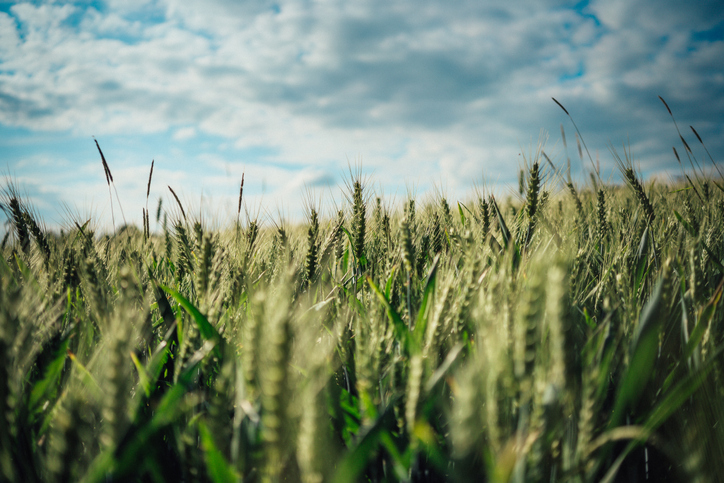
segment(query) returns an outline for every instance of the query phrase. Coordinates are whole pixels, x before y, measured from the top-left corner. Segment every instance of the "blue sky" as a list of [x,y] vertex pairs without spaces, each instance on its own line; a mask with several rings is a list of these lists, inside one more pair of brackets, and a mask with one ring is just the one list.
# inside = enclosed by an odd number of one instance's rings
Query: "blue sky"
[[463,199],[478,182],[506,193],[505,185],[516,182],[522,152],[528,156],[542,138],[546,153],[561,167],[567,162],[559,127],[565,127],[574,172],[583,181],[572,124],[550,98],[559,99],[572,115],[594,157],[599,156],[603,179],[619,180],[608,146],[629,143],[638,167],[646,176],[674,177],[679,170],[671,148],[681,144],[659,96],[665,97],[700,161],[708,160],[688,127],[694,125],[716,161],[724,159],[724,12],[719,1],[617,0],[576,2],[529,0],[517,2],[388,0],[328,1],[114,0],[86,2],[0,2],[0,166],[40,212],[49,228],[67,225],[69,211],[79,218],[96,217],[102,226],[111,226],[111,208],[105,178],[93,137],[99,141],[112,171],[127,221],[140,222],[151,160],[155,160],[150,206],[154,211],[159,197],[170,207],[169,184],[189,208],[222,222],[235,216],[239,181],[245,172],[245,199],[250,212],[276,218],[280,211],[296,218],[306,190],[313,190],[328,210],[340,199],[349,163],[360,163],[372,189],[394,202],[413,190],[420,196],[440,188],[452,199]]

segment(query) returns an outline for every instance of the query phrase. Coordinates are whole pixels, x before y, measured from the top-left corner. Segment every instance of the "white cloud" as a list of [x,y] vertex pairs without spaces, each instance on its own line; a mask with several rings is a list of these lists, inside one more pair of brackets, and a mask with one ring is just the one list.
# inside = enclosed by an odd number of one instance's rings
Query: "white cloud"
[[4,57],[13,53],[19,42],[19,37],[17,31],[17,27],[14,19],[7,14],[0,11],[0,54]]
[[612,164],[605,151],[607,142],[640,137],[641,159],[661,160],[676,138],[661,138],[669,124],[656,96],[663,95],[686,122],[700,126],[714,153],[723,150],[721,117],[724,76],[715,66],[724,55],[724,41],[696,40],[691,34],[721,24],[724,16],[710,1],[685,7],[675,1],[593,1],[580,11],[565,3],[532,1],[498,7],[482,2],[301,1],[259,2],[209,1],[202,4],[175,0],[152,2],[113,0],[98,9],[67,4],[14,4],[9,15],[0,13],[0,124],[39,130],[69,130],[79,137],[167,133],[170,140],[193,144],[218,135],[216,154],[225,159],[234,157],[222,144],[241,150],[265,149],[264,162],[277,165],[257,174],[270,178],[294,176],[297,181],[281,184],[269,180],[269,189],[280,195],[299,188],[299,180],[326,180],[343,169],[347,159],[360,157],[386,187],[417,177],[424,186],[441,179],[452,189],[463,189],[484,173],[492,181],[515,178],[519,148],[544,127],[557,133],[559,122],[569,123],[549,98],[556,97],[569,109],[590,145],[600,148],[602,163]]
[[195,127],[186,127],[179,129],[174,133],[173,138],[175,140],[186,140],[194,138],[196,135],[196,131]]

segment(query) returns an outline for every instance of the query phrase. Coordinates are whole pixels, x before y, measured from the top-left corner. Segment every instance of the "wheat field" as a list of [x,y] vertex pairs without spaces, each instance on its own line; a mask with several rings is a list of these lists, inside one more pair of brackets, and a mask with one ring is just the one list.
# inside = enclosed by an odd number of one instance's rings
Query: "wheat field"
[[[695,163],[679,183],[644,183],[626,151],[616,157],[623,185],[602,181],[593,168],[590,181],[574,183],[539,150],[521,170],[519,195],[499,199],[480,189],[469,200],[449,201],[443,194],[390,206],[374,193],[359,173],[349,172],[345,203],[334,217],[310,201],[305,224],[249,219],[213,230],[173,195],[171,209],[155,211],[159,230],[151,233],[147,207],[142,229],[127,225],[111,234],[95,233],[93,220],[74,220],[72,230],[50,232],[13,183],[7,183],[1,200],[10,228],[2,243],[0,298],[0,480],[12,482],[428,481],[548,482],[553,481],[720,481],[724,470],[724,393],[723,330],[724,182]],[[110,191],[112,175],[102,159]]]

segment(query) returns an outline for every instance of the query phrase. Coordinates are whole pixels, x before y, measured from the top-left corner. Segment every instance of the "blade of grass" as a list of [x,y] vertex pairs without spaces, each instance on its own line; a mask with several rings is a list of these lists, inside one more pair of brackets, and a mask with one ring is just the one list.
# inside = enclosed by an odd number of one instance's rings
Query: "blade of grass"
[[429,315],[427,310],[429,301],[431,296],[434,292],[437,272],[440,258],[440,253],[434,259],[425,281],[422,298],[418,312],[415,326],[413,329],[416,339],[421,345],[426,328]]
[[57,390],[57,385],[68,355],[67,350],[69,345],[70,339],[66,338],[61,344],[55,353],[51,361],[47,366],[43,377],[34,386],[30,394],[28,405],[29,414],[34,414],[38,409],[40,404],[49,397],[51,397],[53,391]]
[[399,340],[401,340],[408,354],[419,353],[419,343],[412,335],[409,329],[395,309],[394,309],[385,295],[374,282],[370,276],[367,276],[367,282],[382,303],[386,308],[388,317]]
[[718,350],[702,365],[701,369],[690,374],[669,392],[647,417],[644,425],[644,430],[637,439],[632,440],[609,468],[601,483],[609,483],[613,482],[625,458],[637,447],[643,442],[676,411],[696,392],[713,368],[714,364],[724,352],[724,346],[720,346]]
[[624,418],[625,412],[629,407],[637,401],[649,380],[658,351],[659,330],[664,321],[663,307],[665,296],[664,291],[665,279],[663,275],[656,284],[650,299],[642,311],[640,319],[635,331],[632,347],[630,362],[622,378],[608,427],[610,429],[617,427]]
[[229,464],[222,453],[216,445],[213,435],[205,422],[201,418],[197,424],[199,431],[201,442],[201,446],[204,452],[204,459],[209,476],[214,483],[235,483],[240,481],[240,476],[232,465]]
[[333,480],[336,483],[353,483],[358,481],[358,477],[362,472],[379,445],[383,433],[388,431],[387,428],[396,428],[396,423],[394,417],[394,404],[390,403],[382,414],[377,418],[373,424],[364,431],[354,448],[344,457],[335,474]]
[[74,353],[67,349],[68,356],[74,364],[76,368],[80,371],[82,381],[87,389],[91,392],[92,396],[96,399],[101,399],[103,392],[100,386],[93,376],[88,370],[77,358]]
[[187,299],[177,291],[172,288],[163,285],[159,285],[159,287],[175,299],[177,303],[183,307],[196,323],[202,336],[206,340],[212,340],[217,341],[221,340],[221,337],[216,329],[210,324],[205,316]]
[[144,392],[146,397],[150,397],[152,388],[152,381],[151,377],[146,370],[138,358],[138,357],[133,350],[130,354],[132,360],[139,376],[139,383]]

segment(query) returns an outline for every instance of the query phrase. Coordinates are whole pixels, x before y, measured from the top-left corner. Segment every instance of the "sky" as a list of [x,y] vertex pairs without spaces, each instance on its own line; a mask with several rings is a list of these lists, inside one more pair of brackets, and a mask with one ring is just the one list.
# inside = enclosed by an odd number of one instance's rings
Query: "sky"
[[[317,202],[328,216],[340,202],[350,170],[363,173],[371,196],[382,196],[392,206],[412,193],[419,198],[442,192],[452,201],[470,196],[475,185],[510,195],[524,161],[534,158],[539,142],[556,167],[565,167],[570,156],[573,176],[584,184],[591,162],[579,160],[573,123],[551,98],[561,101],[573,118],[605,181],[620,181],[609,147],[629,149],[642,176],[669,179],[681,172],[671,147],[684,152],[673,122],[658,95],[667,101],[685,138],[706,170],[713,166],[688,126],[695,126],[716,163],[724,160],[724,11],[719,1],[623,0],[588,1],[374,0],[316,0],[240,1],[124,0],[61,2],[0,2],[0,174],[5,188],[12,183],[52,229],[92,217],[105,229],[127,222],[140,224],[152,159],[154,166],[149,205],[154,230],[158,199],[171,210],[170,185],[190,212],[221,224],[236,217],[239,187],[243,172],[245,212],[269,221],[302,216],[304,200]],[[116,185],[112,203],[94,136],[102,148]],[[548,172],[549,187],[559,189],[561,184]],[[562,146],[561,125],[565,131],[568,148]]]

